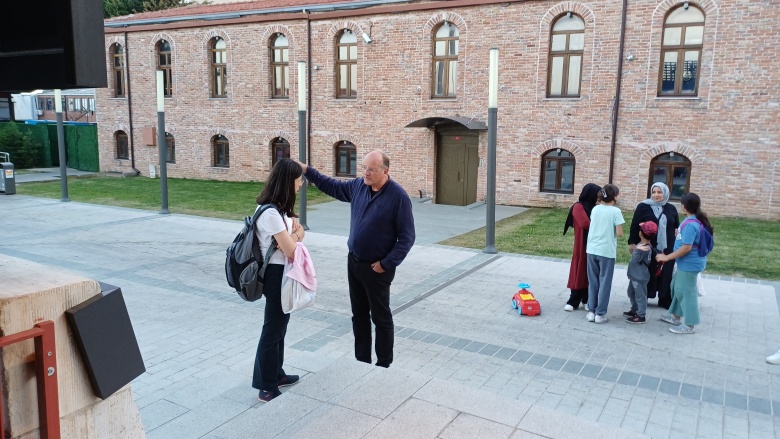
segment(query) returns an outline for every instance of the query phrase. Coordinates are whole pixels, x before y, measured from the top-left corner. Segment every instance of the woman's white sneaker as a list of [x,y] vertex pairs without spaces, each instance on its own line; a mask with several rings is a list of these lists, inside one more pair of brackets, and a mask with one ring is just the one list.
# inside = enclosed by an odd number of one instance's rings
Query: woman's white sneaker
[[565,311],[570,312],[574,311],[574,309],[572,305],[566,304],[564,308]]
[[775,354],[771,355],[766,358],[766,362],[770,364],[779,365],[780,365],[780,350],[778,350]]
[[590,322],[594,322],[595,318],[595,313],[591,312],[588,312],[586,316],[587,321]]
[[595,318],[595,323],[598,324],[602,324],[608,322],[608,319],[606,315],[596,315]]

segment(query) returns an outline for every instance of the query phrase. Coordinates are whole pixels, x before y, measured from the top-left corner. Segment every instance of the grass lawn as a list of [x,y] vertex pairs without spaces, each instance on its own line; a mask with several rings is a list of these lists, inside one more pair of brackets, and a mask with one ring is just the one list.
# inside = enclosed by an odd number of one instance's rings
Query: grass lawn
[[[170,212],[184,214],[239,220],[252,213],[257,195],[261,192],[265,183],[251,182],[234,182],[168,178],[168,202]],[[81,202],[159,211],[161,204],[160,180],[143,177],[124,178],[100,176],[68,177],[68,195],[71,200]],[[18,194],[60,199],[61,195],[61,186],[59,180],[49,182],[33,182],[17,184],[16,189]],[[334,200],[310,185],[307,190],[307,205],[311,205]]]
[[[714,218],[716,246],[709,256],[706,272],[754,278],[780,280],[780,270],[773,256],[780,241],[780,222],[727,218]],[[252,212],[254,201],[264,183],[182,179],[170,178],[168,182],[170,212],[238,220]],[[570,259],[573,242],[573,230],[563,237],[562,232],[568,209],[532,208],[525,212],[498,222],[496,228],[496,247],[503,252],[545,256]],[[160,207],[160,180],[141,177],[122,178],[99,176],[69,177],[68,196],[75,201],[158,211]],[[60,181],[17,184],[17,193],[27,195],[59,199],[61,195]],[[484,248],[485,228],[480,229],[442,242],[442,244],[480,249]],[[628,262],[627,235],[633,212],[623,212],[626,223],[623,238],[619,240],[617,261],[622,264]],[[310,185],[307,191],[308,205],[334,200]]]
[[[780,239],[780,222],[730,218],[714,218],[712,222],[715,230],[715,246],[708,258],[706,273],[712,273],[762,279],[780,280],[780,269],[773,257]],[[573,243],[573,230],[569,231],[566,236],[562,235],[564,223],[569,209],[552,209],[532,208],[525,212],[498,222],[496,226],[496,246],[499,251],[532,255],[540,255],[566,259],[570,259]],[[485,244],[485,228],[480,229],[442,242],[442,244],[482,249]],[[627,223],[624,227],[624,237],[618,240],[618,249],[617,262],[626,264],[629,256],[626,243],[633,212],[622,212]]]

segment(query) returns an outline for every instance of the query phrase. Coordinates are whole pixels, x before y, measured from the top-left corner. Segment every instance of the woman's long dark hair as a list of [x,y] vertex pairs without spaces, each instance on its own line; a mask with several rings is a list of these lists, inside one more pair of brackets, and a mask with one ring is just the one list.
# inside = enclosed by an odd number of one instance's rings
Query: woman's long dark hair
[[714,230],[705,212],[700,209],[701,203],[700,198],[696,193],[688,192],[681,197],[680,202],[687,212],[695,214],[697,218],[711,234],[714,234]]
[[256,200],[258,205],[273,203],[277,206],[280,213],[285,214],[290,218],[298,216],[294,212],[294,207],[296,199],[295,180],[302,176],[302,170],[300,165],[296,162],[287,158],[283,158],[278,161],[272,169],[263,190]]

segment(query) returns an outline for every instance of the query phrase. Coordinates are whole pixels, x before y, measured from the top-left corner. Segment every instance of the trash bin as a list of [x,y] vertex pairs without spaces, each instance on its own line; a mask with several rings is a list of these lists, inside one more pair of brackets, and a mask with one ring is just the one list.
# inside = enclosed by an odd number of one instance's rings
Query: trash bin
[[0,191],[6,195],[14,194],[16,193],[15,184],[15,178],[14,165],[9,162],[0,162]]

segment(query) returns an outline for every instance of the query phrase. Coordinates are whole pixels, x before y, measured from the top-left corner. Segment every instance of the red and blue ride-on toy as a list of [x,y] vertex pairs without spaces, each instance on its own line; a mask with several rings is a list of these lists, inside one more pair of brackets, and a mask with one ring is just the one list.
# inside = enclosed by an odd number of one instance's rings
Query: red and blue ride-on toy
[[529,291],[530,285],[525,283],[521,283],[517,286],[521,289],[516,293],[515,293],[512,299],[512,307],[517,310],[519,315],[534,316],[539,315],[541,311],[539,302],[536,299],[533,293]]

